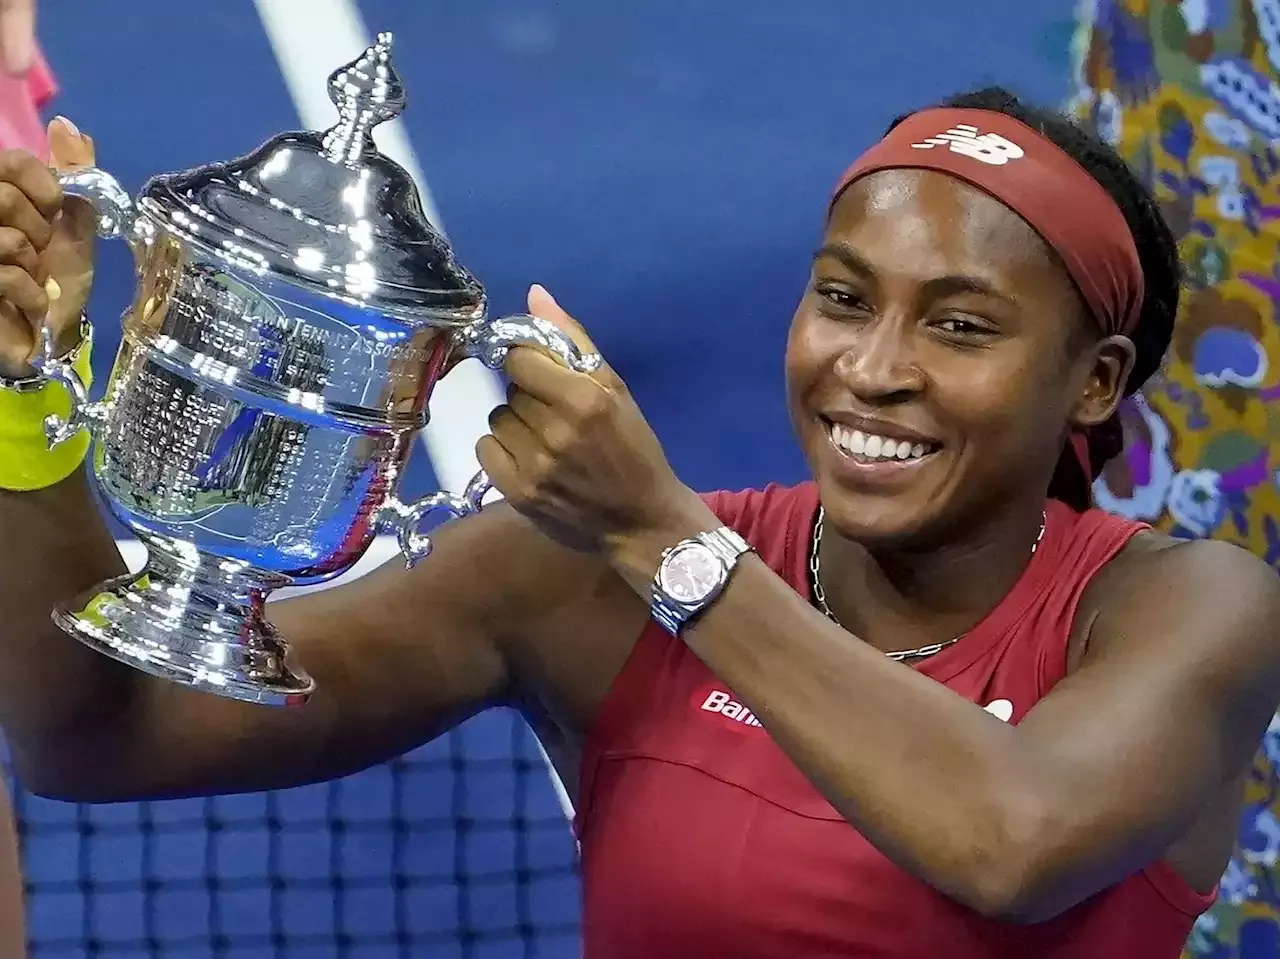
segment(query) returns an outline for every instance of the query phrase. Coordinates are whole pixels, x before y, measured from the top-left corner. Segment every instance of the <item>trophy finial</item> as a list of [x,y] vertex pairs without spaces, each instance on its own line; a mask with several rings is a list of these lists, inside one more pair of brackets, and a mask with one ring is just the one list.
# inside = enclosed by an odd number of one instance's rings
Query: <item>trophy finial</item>
[[328,92],[339,113],[339,123],[324,134],[324,152],[334,162],[353,162],[372,145],[371,132],[374,126],[400,115],[406,105],[404,86],[391,61],[392,33],[384,32],[377,35],[376,42],[357,59],[335,71],[328,79]]

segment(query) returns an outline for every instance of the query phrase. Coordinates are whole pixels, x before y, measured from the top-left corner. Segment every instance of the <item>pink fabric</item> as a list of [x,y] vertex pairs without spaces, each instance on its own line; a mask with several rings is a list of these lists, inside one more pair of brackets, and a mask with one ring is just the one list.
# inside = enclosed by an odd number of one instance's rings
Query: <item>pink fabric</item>
[[56,82],[43,56],[38,51],[31,67],[24,76],[11,76],[0,69],[0,149],[23,149],[47,159],[47,141],[41,111],[57,92]]

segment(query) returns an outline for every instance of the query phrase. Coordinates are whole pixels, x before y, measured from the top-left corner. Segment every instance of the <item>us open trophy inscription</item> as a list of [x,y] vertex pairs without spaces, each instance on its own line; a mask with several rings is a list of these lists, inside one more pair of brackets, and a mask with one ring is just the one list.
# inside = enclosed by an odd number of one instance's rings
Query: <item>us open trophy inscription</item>
[[409,564],[426,558],[431,545],[422,528],[429,515],[461,516],[479,510],[489,482],[481,472],[461,496],[440,492],[409,503],[396,496],[404,465],[426,420],[431,390],[452,357],[472,356],[497,369],[513,344],[536,344],[578,370],[591,371],[600,357],[582,354],[554,326],[529,316],[488,319],[485,292],[426,218],[409,174],[377,150],[370,131],[405,108],[404,89],[390,61],[391,36],[385,33],[359,59],[333,73],[327,85],[340,119],[329,131],[280,134],[246,157],[151,179],[134,201],[111,176],[95,168],[64,175],[63,188],[95,205],[100,235],[127,239],[135,255],[139,283],[102,403],[90,403],[73,369],[47,360],[40,370],[67,386],[74,400],[72,417],[45,423],[51,445],[89,429],[93,438],[92,473],[111,510],[147,546],[148,560],[141,572],[104,583],[52,613],[60,628],[100,652],[159,677],[226,697],[276,705],[303,702],[315,687],[264,615],[265,600],[278,587],[319,583],[350,569],[380,532],[393,531]]

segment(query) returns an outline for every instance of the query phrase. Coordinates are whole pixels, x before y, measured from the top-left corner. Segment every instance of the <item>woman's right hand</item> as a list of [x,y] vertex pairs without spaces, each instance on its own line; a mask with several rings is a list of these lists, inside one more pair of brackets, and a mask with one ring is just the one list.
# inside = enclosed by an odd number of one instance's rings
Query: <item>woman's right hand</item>
[[[53,330],[57,355],[73,350],[79,339],[79,322],[92,284],[95,213],[84,200],[65,198],[53,171],[35,156],[21,151],[0,151],[0,374],[18,378],[32,373],[30,363],[39,350],[37,333],[46,320]],[[94,144],[68,121],[58,118],[49,125],[50,156],[56,170],[69,170],[94,164]],[[51,305],[45,287],[51,277],[61,293]]]

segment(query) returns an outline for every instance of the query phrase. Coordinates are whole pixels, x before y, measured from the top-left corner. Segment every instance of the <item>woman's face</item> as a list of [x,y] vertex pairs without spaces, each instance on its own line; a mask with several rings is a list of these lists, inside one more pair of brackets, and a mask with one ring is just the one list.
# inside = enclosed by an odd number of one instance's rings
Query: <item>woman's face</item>
[[845,190],[834,207],[803,298],[793,320],[787,351],[788,396],[792,417],[831,522],[843,535],[873,545],[907,541],[924,528],[965,523],[1018,497],[1043,496],[1070,424],[1102,422],[1118,398],[1128,367],[1111,361],[1065,270],[1041,238],[1017,215],[987,194],[945,174],[924,170],[889,170],[864,177]]

